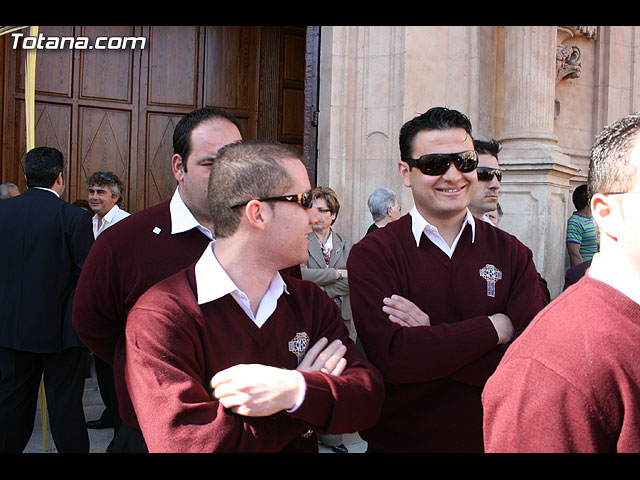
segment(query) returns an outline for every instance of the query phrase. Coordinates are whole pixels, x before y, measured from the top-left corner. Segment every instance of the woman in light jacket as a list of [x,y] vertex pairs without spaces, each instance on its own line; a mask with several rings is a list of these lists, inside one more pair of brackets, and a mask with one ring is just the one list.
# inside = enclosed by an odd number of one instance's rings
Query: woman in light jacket
[[[313,202],[313,208],[319,213],[320,221],[313,227],[313,231],[308,237],[309,244],[308,249],[309,257],[307,263],[301,265],[302,279],[314,282],[328,294],[340,307],[343,319],[348,329],[352,340],[356,342],[356,334],[353,323],[349,299],[348,276],[346,268],[347,260],[351,245],[347,238],[334,231],[332,227],[337,217],[340,207],[336,193],[330,187],[317,187],[312,190]],[[320,436],[320,442],[337,453],[348,453],[347,449],[342,442],[342,435]]]

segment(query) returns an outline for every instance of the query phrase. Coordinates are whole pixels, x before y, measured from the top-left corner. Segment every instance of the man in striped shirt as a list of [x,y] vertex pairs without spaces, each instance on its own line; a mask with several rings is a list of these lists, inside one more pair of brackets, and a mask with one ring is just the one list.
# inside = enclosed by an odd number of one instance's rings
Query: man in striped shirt
[[576,210],[570,217],[567,224],[567,229],[566,242],[572,267],[581,263],[592,259],[594,255],[598,250],[598,242],[589,204],[588,199],[587,184],[578,186],[574,191],[573,196],[573,202]]

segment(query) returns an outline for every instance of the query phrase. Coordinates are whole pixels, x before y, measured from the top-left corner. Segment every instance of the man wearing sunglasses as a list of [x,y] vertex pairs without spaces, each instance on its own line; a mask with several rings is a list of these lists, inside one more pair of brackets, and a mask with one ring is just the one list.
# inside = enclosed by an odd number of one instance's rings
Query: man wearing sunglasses
[[471,134],[471,123],[463,113],[445,108],[433,108],[403,125],[400,134],[400,161],[398,167],[404,186],[411,189],[414,205],[409,214],[366,236],[352,248],[348,262],[353,313],[356,329],[368,359],[381,371],[386,383],[386,399],[379,422],[375,427],[359,433],[368,443],[370,451],[407,452],[483,452],[481,393],[486,380],[498,364],[508,343],[523,330],[546,302],[541,290],[531,251],[514,237],[482,221],[476,221],[468,209],[478,185],[478,157]]
[[147,451],[127,392],[122,370],[124,355],[124,330],[127,312],[132,308],[138,297],[154,284],[190,264],[200,256],[213,237],[211,219],[205,206],[210,165],[222,146],[241,139],[240,125],[236,119],[220,109],[202,108],[193,111],[182,117],[175,127],[173,138],[174,153],[171,162],[177,186],[172,198],[133,214],[104,231],[98,237],[82,269],[73,307],[73,324],[80,337],[93,353],[113,367],[117,400],[122,423],[116,435],[113,453],[137,453]]
[[469,209],[475,218],[489,222],[495,225],[487,215],[490,212],[496,211],[498,206],[498,195],[502,179],[502,173],[499,167],[498,160],[498,154],[500,150],[500,144],[495,140],[483,140],[475,139],[473,144],[478,155],[478,165],[476,169],[478,180],[478,185],[474,196],[469,207]]
[[211,168],[208,201],[217,236],[196,263],[151,288],[139,299],[126,320],[126,381],[150,452],[318,452],[317,430],[323,433],[349,433],[374,425],[383,401],[383,381],[378,371],[364,360],[342,320],[339,308],[317,285],[278,273],[290,265],[307,262],[308,237],[319,218],[312,206],[311,185],[300,155],[288,146],[265,141],[243,141],[222,149]]

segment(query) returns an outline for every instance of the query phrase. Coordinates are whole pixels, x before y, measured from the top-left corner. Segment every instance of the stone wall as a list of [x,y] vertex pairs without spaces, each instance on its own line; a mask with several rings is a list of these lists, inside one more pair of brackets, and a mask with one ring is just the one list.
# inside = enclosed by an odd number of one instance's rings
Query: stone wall
[[335,228],[358,241],[372,220],[365,204],[369,194],[380,185],[392,188],[401,195],[403,213],[412,207],[411,193],[402,187],[397,171],[399,129],[405,121],[433,106],[446,106],[464,111],[472,120],[475,134],[499,139],[503,146],[500,162],[505,171],[500,200],[505,214],[501,225],[533,250],[536,265],[549,284],[553,297],[560,293],[568,261],[564,239],[567,219],[573,210],[571,194],[576,185],[585,182],[592,139],[604,125],[638,109],[640,102],[640,76],[635,75],[635,65],[640,65],[640,31],[637,27],[479,26],[328,26],[321,29],[318,159],[318,183],[335,188],[343,206]]

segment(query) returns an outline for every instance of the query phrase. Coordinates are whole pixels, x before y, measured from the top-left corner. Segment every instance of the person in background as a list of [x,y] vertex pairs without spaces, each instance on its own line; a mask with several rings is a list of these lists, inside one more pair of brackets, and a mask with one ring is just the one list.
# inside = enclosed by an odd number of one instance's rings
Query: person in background
[[498,202],[497,208],[494,210],[488,212],[484,215],[494,226],[498,227],[503,214],[502,208],[501,207],[499,203]]
[[497,226],[497,223],[493,221],[488,214],[497,210],[499,198],[498,197],[502,179],[502,172],[499,167],[498,156],[501,147],[496,140],[484,140],[474,139],[474,145],[475,149],[478,154],[478,166],[476,170],[478,178],[478,184],[469,208],[474,217],[493,224]]
[[95,214],[93,218],[94,236],[97,237],[101,232],[130,215],[128,212],[120,208],[123,200],[123,185],[120,179],[114,174],[110,172],[96,172],[88,178],[88,202],[91,209]]
[[43,379],[52,438],[59,453],[89,453],[89,442],[82,402],[88,354],[87,349],[77,336],[71,321],[71,308],[80,271],[94,241],[89,213],[68,203],[60,198],[65,188],[63,154],[57,150],[49,147],[38,147],[28,151],[24,160],[27,189],[23,194],[0,203],[0,263],[2,271],[0,278],[0,413],[0,452],[23,452],[33,431],[40,383]]
[[[356,342],[356,332],[353,326],[349,295],[347,264],[351,243],[348,239],[332,228],[336,220],[340,209],[340,203],[334,190],[328,187],[315,187],[311,192],[313,203],[312,209],[317,213],[318,220],[312,227],[313,231],[308,236],[308,259],[306,263],[301,265],[302,279],[314,282],[340,307],[342,318],[348,328],[351,339]],[[319,435],[320,442],[336,453],[348,453],[348,449],[343,445],[342,435]]]
[[594,222],[591,213],[591,208],[589,202],[587,184],[579,185],[574,191],[572,198],[576,210],[570,217],[567,223],[566,243],[571,265],[572,267],[591,259],[598,250],[598,241]]
[[20,195],[20,191],[17,185],[8,182],[6,183],[0,184],[0,200],[11,198]]
[[82,199],[78,199],[73,202],[72,201],[72,205],[76,206],[90,212],[92,211],[87,200]]
[[[88,202],[90,209],[95,213],[92,219],[94,237],[97,238],[102,232],[130,215],[127,211],[119,208],[123,201],[123,185],[119,177],[111,172],[98,171],[92,174],[87,180],[88,190]],[[114,438],[106,449],[109,453],[114,447],[114,441],[121,423],[119,414],[112,367],[98,356],[93,357],[100,394],[106,407],[99,419],[87,421],[87,427],[91,429],[101,429],[113,427],[114,431]]]
[[600,238],[600,251],[595,254],[586,273],[536,317],[525,331],[509,348],[493,376],[488,381],[483,393],[485,447],[487,452],[586,453],[640,452],[640,370],[638,366],[638,347],[640,340],[640,211],[640,114],[631,114],[605,127],[596,138],[591,154],[588,177],[589,204]]
[[382,187],[377,189],[369,196],[367,204],[370,212],[374,221],[367,230],[366,235],[377,229],[383,227],[390,222],[398,219],[401,213],[401,208],[396,193],[388,188]]

